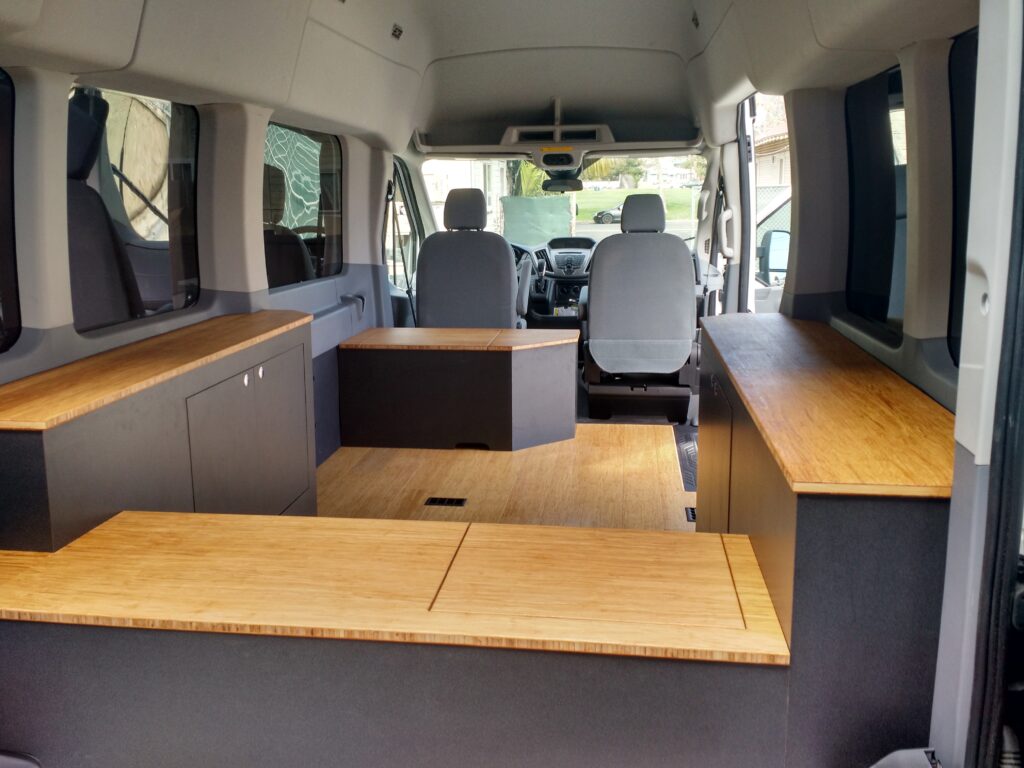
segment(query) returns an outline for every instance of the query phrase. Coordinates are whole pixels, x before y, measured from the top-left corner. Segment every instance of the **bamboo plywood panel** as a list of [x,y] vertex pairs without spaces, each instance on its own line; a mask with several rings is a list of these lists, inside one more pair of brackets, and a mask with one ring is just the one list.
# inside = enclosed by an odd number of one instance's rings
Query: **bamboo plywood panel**
[[52,428],[146,389],[287,332],[311,321],[311,315],[281,310],[239,315],[225,315],[111,350],[0,386],[0,430],[40,431]]
[[478,524],[470,527],[435,603],[434,610],[544,618],[568,618],[738,629],[745,627],[724,544],[719,536],[558,527]]
[[[693,530],[693,525],[685,521],[685,508],[695,506],[695,495],[683,490],[673,429],[666,425],[578,424],[576,439],[511,452],[343,447],[318,468],[318,507],[320,516],[359,517],[557,525],[660,530]],[[466,498],[465,507],[428,507],[423,504],[429,497]]]
[[579,330],[524,329],[432,328],[373,328],[362,332],[340,344],[341,349],[384,349],[429,350],[484,351],[507,352],[578,343]]
[[500,329],[454,328],[372,328],[358,334],[341,343],[341,349],[388,349],[486,351],[489,345],[498,335]]
[[49,553],[0,550],[0,585],[32,569],[43,562],[43,558],[47,557]]
[[[649,593],[639,604],[608,603],[603,611],[594,609],[603,594],[637,592],[630,570],[590,574],[593,584],[579,578],[575,597],[566,590],[551,616],[521,616],[491,600],[486,614],[433,606],[464,539],[477,526],[428,522],[159,513],[124,513],[0,585],[0,619],[152,629],[458,645],[785,665],[790,655],[746,536],[628,533],[625,538],[594,530],[547,529],[547,542],[512,540],[506,560],[490,567],[495,582],[506,581],[515,568],[553,569],[544,582],[552,585],[564,570],[555,555],[582,544],[597,560],[644,567],[653,552],[668,559],[662,565],[689,578],[688,587],[645,576]],[[530,583],[522,583],[506,597],[513,608],[539,600]],[[698,625],[696,616],[708,606],[715,607],[715,626]],[[726,570],[735,578],[736,593],[730,596],[723,591]],[[686,625],[672,616],[667,603],[691,618]],[[664,536],[695,541],[674,546]]]
[[704,336],[721,358],[730,379],[792,489],[800,493],[949,498],[953,472],[953,414],[830,327],[822,323],[793,320],[778,314],[758,315],[744,314],[706,318]]
[[578,343],[580,334],[579,330],[557,329],[507,329],[501,331],[489,345],[489,351],[515,351]]

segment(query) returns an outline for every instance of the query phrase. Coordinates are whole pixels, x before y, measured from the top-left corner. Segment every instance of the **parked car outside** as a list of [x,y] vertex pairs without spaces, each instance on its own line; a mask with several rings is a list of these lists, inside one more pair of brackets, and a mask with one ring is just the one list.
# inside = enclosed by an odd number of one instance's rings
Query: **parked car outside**
[[598,212],[594,215],[593,220],[595,223],[602,224],[608,224],[620,222],[621,218],[623,203],[620,203],[618,206]]

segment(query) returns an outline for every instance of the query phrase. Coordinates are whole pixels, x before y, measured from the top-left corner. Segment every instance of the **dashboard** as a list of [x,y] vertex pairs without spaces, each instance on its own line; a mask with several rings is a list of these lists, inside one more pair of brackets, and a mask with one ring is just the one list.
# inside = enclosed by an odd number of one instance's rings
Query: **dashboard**
[[[535,275],[561,282],[587,282],[593,255],[598,241],[585,237],[567,237],[553,239],[545,244],[533,247],[511,244],[514,253],[517,270],[523,258],[528,258],[532,261]],[[694,263],[697,292],[700,296],[705,289],[709,292],[720,290],[723,286],[723,277],[720,271],[707,260],[698,258],[692,251],[692,242],[687,241]]]

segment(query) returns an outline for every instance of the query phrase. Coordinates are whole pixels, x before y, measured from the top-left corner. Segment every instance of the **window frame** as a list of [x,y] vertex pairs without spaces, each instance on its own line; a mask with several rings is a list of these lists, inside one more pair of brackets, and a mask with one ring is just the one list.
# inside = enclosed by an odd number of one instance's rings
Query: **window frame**
[[[327,259],[326,249],[328,240],[327,227],[324,227],[325,253],[319,257],[314,265],[314,275],[312,279],[296,281],[269,286],[269,272],[267,272],[269,291],[275,292],[336,277],[343,272],[345,262],[344,233],[345,220],[344,197],[344,173],[345,165],[344,146],[340,136],[334,133],[306,128],[270,120],[264,136],[264,166],[271,165],[267,152],[267,141],[271,127],[298,134],[317,142],[323,147],[325,139],[333,145],[339,162],[336,168],[338,233],[329,237],[334,239],[337,248],[336,263]],[[324,170],[321,168],[318,175],[320,192],[318,200],[317,222],[325,216],[323,205],[324,196],[323,187]],[[305,229],[312,225],[300,225],[294,231],[301,239],[301,234],[297,230]],[[266,268],[266,244],[264,240],[264,264]],[[280,168],[283,173],[288,177],[288,169]],[[330,263],[331,270],[326,269]]]
[[[165,102],[171,106],[168,127],[168,153],[165,161],[168,196],[166,216],[168,220],[167,240],[151,240],[137,230],[129,217],[123,202],[123,195],[109,154],[108,137],[109,123],[104,122],[102,143],[92,170],[92,174],[99,174],[99,181],[92,188],[99,196],[126,258],[139,291],[139,272],[131,257],[131,248],[149,250],[153,244],[166,242],[169,274],[171,308],[151,311],[144,309],[142,315],[124,320],[80,327],[72,299],[73,326],[78,334],[87,335],[157,318],[165,319],[177,312],[195,307],[199,302],[201,289],[199,243],[199,211],[198,198],[199,154],[201,121],[198,108],[194,105],[150,95],[104,88],[80,82],[72,86],[68,94],[69,110],[73,98],[80,92],[98,96],[106,101],[105,94],[115,94],[133,99]],[[187,205],[180,209],[189,215],[177,216],[170,203],[170,187],[175,166],[171,161],[175,138],[171,129],[175,113],[189,114],[192,177],[183,200]],[[111,208],[107,198],[111,194],[118,196],[119,211]],[[180,262],[176,267],[173,257],[175,243],[181,254]],[[104,161],[109,166],[108,177],[98,170]],[[127,228],[134,237],[126,240],[121,228]],[[129,186],[128,190],[145,201],[145,196]],[[184,296],[182,306],[174,306],[178,295]],[[170,221],[179,220],[178,229],[172,230]],[[69,241],[68,254],[69,261],[74,245]]]
[[13,81],[5,71],[0,68],[0,160],[0,221],[5,225],[0,227],[0,353],[5,352],[14,346],[21,334],[22,324],[17,264],[14,175],[16,94]]
[[393,225],[391,220],[392,200],[386,200],[381,253],[382,263],[387,271],[389,280],[402,290],[409,290],[415,282],[415,276],[418,263],[418,253],[426,236],[421,214],[413,186],[411,173],[406,162],[396,155],[393,159],[393,173],[392,180],[396,196],[400,195],[405,208],[405,215],[410,224],[411,232],[415,234],[415,246],[406,255],[408,259],[406,267],[409,273],[409,280],[411,284],[403,289],[392,278],[394,273],[391,264],[397,269],[398,261],[394,254],[389,265],[387,242],[390,229]]
[[[947,326],[947,345],[953,365],[959,369],[961,351],[963,315],[965,296],[967,235],[969,215],[977,78],[978,28],[975,28],[955,37],[950,47],[948,65],[952,168],[952,236],[949,308]],[[973,77],[970,81],[970,106],[963,121],[958,121],[958,101],[968,95],[957,86],[954,57],[958,45],[963,45],[965,40],[972,41],[974,58]]]
[[[864,330],[881,342],[894,348],[901,346],[903,338],[903,321],[897,325],[872,315],[864,306],[870,299],[881,300],[881,295],[874,296],[865,290],[855,290],[852,285],[858,256],[887,252],[888,287],[885,299],[886,313],[892,300],[893,270],[895,263],[897,208],[896,167],[892,129],[891,114],[894,109],[904,108],[902,76],[902,69],[898,65],[849,86],[844,96],[849,191],[847,263],[844,292],[847,315],[853,317]],[[863,117],[866,109],[858,109],[858,121],[851,120],[851,91],[858,87],[865,88],[885,78],[888,107],[879,115],[870,115],[872,119],[885,121],[885,141],[868,144],[855,140],[854,126],[859,139],[871,128],[879,129]],[[877,165],[864,165],[863,160],[873,161],[872,153],[882,152],[890,159],[885,178],[891,178],[892,196],[891,216],[887,205],[884,217],[879,210],[870,206],[858,207],[858,201],[873,187],[877,189]],[[882,236],[886,242],[886,249],[876,248],[878,233],[883,230],[876,225],[884,218],[885,226]],[[893,97],[899,93],[899,105],[894,108]],[[894,79],[899,81],[899,91],[893,91]],[[869,239],[863,236],[866,231],[873,232]],[[865,186],[864,190],[859,189],[858,181]]]

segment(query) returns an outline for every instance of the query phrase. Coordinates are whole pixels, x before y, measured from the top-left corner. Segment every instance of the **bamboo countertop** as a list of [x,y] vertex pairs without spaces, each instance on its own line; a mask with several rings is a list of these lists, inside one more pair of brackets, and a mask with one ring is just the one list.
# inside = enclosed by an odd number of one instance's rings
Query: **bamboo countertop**
[[833,329],[823,323],[793,320],[779,314],[735,314],[704,319],[704,339],[716,350],[733,385],[794,493],[950,498],[954,455],[953,414]]
[[168,380],[311,322],[311,315],[292,311],[275,310],[245,314],[223,315],[189,326],[110,350],[0,386],[0,431],[43,431],[67,422]]
[[340,349],[376,350],[385,349],[508,352],[577,343],[580,335],[578,330],[532,329],[435,328],[371,328],[352,337],[341,344]]
[[749,542],[746,536],[443,522],[125,512],[0,584],[0,619],[134,628],[491,647],[775,665],[789,664],[789,651]]

